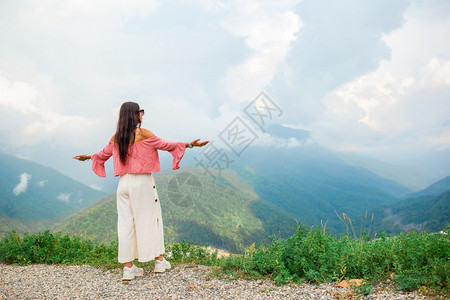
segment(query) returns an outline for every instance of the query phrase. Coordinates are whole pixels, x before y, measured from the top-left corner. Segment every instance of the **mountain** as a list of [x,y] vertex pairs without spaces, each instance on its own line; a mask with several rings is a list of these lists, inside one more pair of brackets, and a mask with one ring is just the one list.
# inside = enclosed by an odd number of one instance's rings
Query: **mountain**
[[431,196],[435,196],[439,195],[444,192],[450,190],[450,176],[448,176],[432,184],[426,188],[422,190],[411,195],[410,196],[410,197]]
[[450,176],[447,176],[424,189],[418,192],[412,194],[407,198],[390,205],[386,205],[373,209],[370,213],[376,216],[373,226],[374,230],[378,231],[384,231],[395,234],[412,230],[434,232],[442,230],[445,228],[450,220]]
[[376,232],[384,231],[395,234],[412,230],[432,232],[442,231],[447,226],[450,219],[450,190],[436,196],[424,196],[413,198],[404,199],[394,204],[374,209],[371,213],[377,216],[382,216],[375,219],[373,227]]
[[[274,206],[259,199],[258,195],[231,170],[225,170],[216,173],[214,177],[205,172],[200,168],[185,168],[177,171],[166,171],[154,174],[158,192],[161,200],[165,237],[165,242],[170,242],[186,240],[198,244],[209,244],[220,248],[238,252],[255,242],[265,242],[270,234],[274,234],[280,237],[287,237],[293,233],[296,222],[291,216]],[[98,242],[108,242],[116,239],[117,216],[116,211],[116,198],[113,194],[97,201],[88,208],[70,216],[57,228],[62,231],[73,234],[79,234]]]
[[91,204],[95,200],[104,195],[104,193],[93,189],[66,176],[52,169],[33,162],[8,155],[0,153],[0,233],[13,229],[17,229],[21,232],[26,231],[36,231],[49,226],[57,220]]
[[[413,184],[405,186],[390,178],[380,176],[383,172],[376,173],[349,160],[349,156],[342,159],[342,155],[323,148],[312,140],[308,131],[277,125],[268,126],[266,133],[275,138],[276,144],[272,141],[263,146],[250,145],[238,155],[230,151],[223,151],[221,155],[228,157],[230,162],[229,166],[223,163],[226,159],[219,160],[208,164],[218,168],[230,168],[252,188],[263,202],[270,204],[275,208],[280,209],[300,223],[310,226],[325,224],[334,234],[346,232],[346,228],[337,215],[344,213],[355,222],[360,219],[361,214],[380,206],[392,204],[421,188]],[[200,151],[197,155],[197,161],[209,162],[208,158]],[[389,172],[392,176],[395,172],[395,166],[390,166]],[[193,160],[186,163],[195,164]],[[375,161],[371,169],[375,168]]]
[[319,225],[327,222],[327,227],[334,233],[345,232],[345,226],[335,214],[345,213],[353,220],[360,218],[361,213],[382,205],[395,203],[403,196],[408,194],[412,191],[391,180],[379,176],[361,167],[351,165],[331,152],[316,145],[309,145],[301,147],[284,148],[274,147],[249,147],[240,160],[241,164],[237,163],[231,167],[252,187],[262,200],[279,208],[303,224],[312,225]]

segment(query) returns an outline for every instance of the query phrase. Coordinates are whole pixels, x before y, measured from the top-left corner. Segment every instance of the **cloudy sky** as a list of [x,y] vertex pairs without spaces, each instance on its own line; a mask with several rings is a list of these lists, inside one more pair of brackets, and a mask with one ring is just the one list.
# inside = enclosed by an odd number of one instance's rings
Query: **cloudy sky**
[[[115,0],[1,0],[0,8],[0,151],[39,162],[85,182],[91,179],[79,174],[90,170],[69,158],[75,154],[98,152],[114,133],[119,105],[125,101],[137,101],[146,111],[144,126],[165,139],[186,141],[199,137],[213,140],[262,90],[284,111],[276,123],[309,131],[312,139],[317,143],[332,150],[354,153],[393,163],[420,168],[439,177],[450,174],[450,28],[450,1],[444,0],[351,0],[327,1],[323,0],[247,1],[187,0],[183,1]],[[271,145],[271,137],[261,134],[260,144]]]

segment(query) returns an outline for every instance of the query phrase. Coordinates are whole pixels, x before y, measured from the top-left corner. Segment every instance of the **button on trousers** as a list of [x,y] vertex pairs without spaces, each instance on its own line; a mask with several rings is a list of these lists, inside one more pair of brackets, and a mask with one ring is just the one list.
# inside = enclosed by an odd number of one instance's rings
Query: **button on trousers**
[[152,260],[165,252],[163,232],[163,227],[160,203],[152,174],[125,174],[120,177],[117,190],[118,235],[118,259],[119,263],[124,263],[132,261],[137,258],[141,262],[146,262]]

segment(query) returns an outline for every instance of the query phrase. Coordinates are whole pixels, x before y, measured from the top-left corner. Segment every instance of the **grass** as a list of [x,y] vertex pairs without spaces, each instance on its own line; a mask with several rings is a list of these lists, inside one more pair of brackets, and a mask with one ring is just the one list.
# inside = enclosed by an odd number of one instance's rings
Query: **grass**
[[[166,245],[166,252],[171,254],[170,260],[173,265],[182,264],[200,264],[212,266],[217,276],[252,279],[269,278],[280,284],[309,282],[314,284],[337,281],[344,279],[359,278],[368,283],[358,289],[359,294],[370,294],[372,284],[389,280],[393,282],[397,289],[405,291],[424,290],[439,294],[448,294],[450,282],[449,278],[450,268],[450,248],[449,227],[442,233],[412,232],[395,236],[381,234],[375,239],[363,234],[359,239],[348,235],[337,237],[328,234],[327,230],[320,228],[308,229],[304,226],[299,226],[291,237],[284,239],[272,239],[268,244],[248,247],[243,255],[235,255],[219,258],[216,253],[209,253],[205,247],[193,245],[185,242]],[[106,244],[96,244],[88,240],[84,240],[77,236],[63,235],[59,233],[53,234],[48,231],[34,235],[29,233],[21,236],[12,230],[0,241],[0,261],[10,264],[26,265],[35,263],[76,265],[83,264],[113,268],[121,267],[117,262],[117,243]]]

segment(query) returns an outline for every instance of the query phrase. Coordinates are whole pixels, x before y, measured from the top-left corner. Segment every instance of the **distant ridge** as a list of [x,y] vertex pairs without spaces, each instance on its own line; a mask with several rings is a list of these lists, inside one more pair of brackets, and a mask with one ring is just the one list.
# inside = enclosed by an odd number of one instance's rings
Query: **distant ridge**
[[418,192],[412,194],[408,197],[432,196],[436,196],[439,195],[444,192],[450,190],[450,176],[448,176],[432,184],[426,188]]
[[431,174],[422,170],[418,170],[414,168],[400,165],[387,163],[376,159],[370,158],[355,154],[343,153],[337,154],[344,160],[351,165],[362,167],[380,176],[394,181],[406,187],[412,191],[416,192],[425,188],[432,182],[434,182],[439,179],[433,174]]

